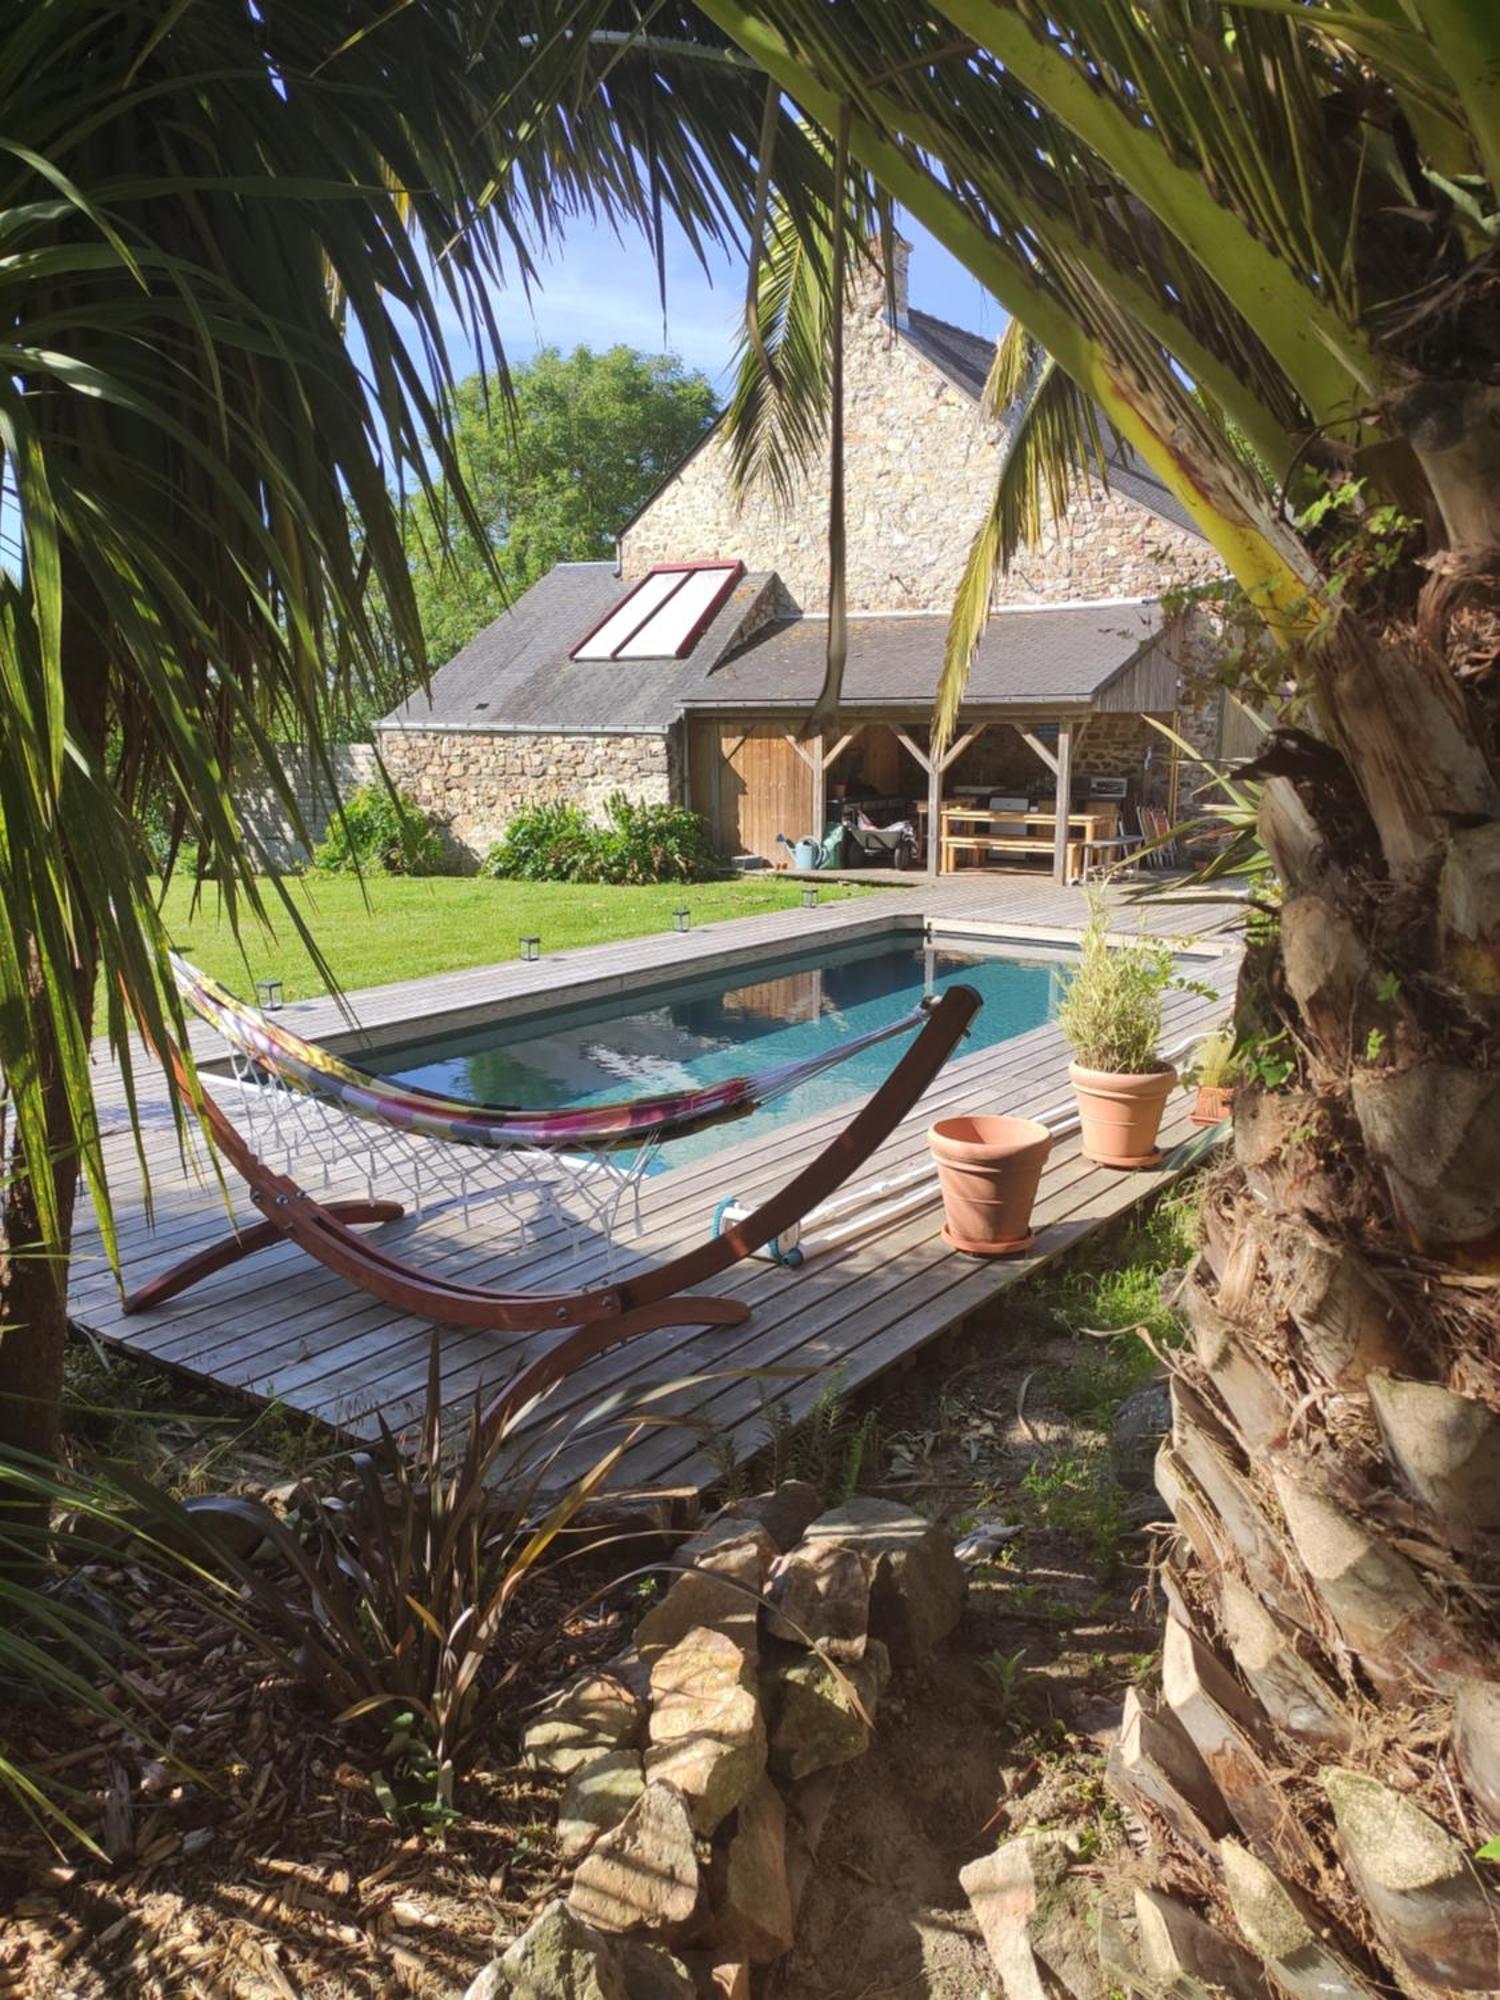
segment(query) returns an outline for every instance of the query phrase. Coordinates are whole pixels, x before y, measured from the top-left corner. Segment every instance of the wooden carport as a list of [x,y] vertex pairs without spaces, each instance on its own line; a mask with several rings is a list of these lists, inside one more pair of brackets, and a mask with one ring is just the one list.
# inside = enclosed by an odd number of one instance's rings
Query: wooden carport
[[[685,704],[685,797],[709,824],[722,851],[779,858],[778,836],[821,835],[829,817],[829,770],[856,741],[878,726],[912,761],[901,796],[926,800],[929,876],[941,872],[944,783],[960,758],[994,728],[1007,725],[1047,770],[1053,805],[1044,837],[1051,837],[1053,879],[1067,879],[1071,796],[1078,749],[1093,718],[1112,714],[1173,716],[1179,702],[1178,662],[1152,607],[1132,602],[1095,606],[1060,606],[995,616],[979,654],[953,740],[934,754],[928,732],[947,622],[923,615],[852,618],[844,705],[837,736],[803,738],[801,729],[822,671],[820,626],[812,619],[789,619],[754,641],[714,676],[716,694],[739,679],[750,701],[699,700]],[[795,699],[791,688],[804,681],[806,697]],[[873,682],[896,683],[876,694]]]
[[[821,834],[828,817],[828,773],[836,761],[869,727],[887,726],[927,779],[928,875],[938,875],[944,776],[989,727],[1002,720],[1012,726],[1052,774],[1058,819],[1053,872],[1059,882],[1066,874],[1067,814],[1075,736],[1087,722],[1087,716],[994,717],[967,721],[943,752],[933,757],[918,739],[927,717],[914,713],[897,717],[888,714],[847,718],[837,738],[803,738],[785,717],[692,718],[688,735],[687,795],[694,809],[706,820],[721,851],[755,853],[774,860],[778,835]],[[1050,749],[1035,728],[1055,723],[1058,747]]]

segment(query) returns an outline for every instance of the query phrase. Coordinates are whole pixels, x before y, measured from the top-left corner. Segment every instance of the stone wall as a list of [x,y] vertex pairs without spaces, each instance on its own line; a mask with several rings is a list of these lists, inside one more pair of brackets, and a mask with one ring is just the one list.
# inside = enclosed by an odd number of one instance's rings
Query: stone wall
[[[1085,724],[1075,724],[1072,769],[1075,794],[1086,778],[1097,776],[1126,777],[1132,780],[1132,800],[1167,804],[1171,750],[1169,743],[1141,715],[1104,713],[1091,716]],[[1010,725],[992,725],[972,747],[961,754],[945,778],[945,795],[952,797],[959,787],[985,785],[995,792],[1048,797],[1055,783],[1051,772]]]
[[[282,801],[259,768],[237,772],[232,783],[233,804],[244,825],[260,843],[269,861],[279,868],[298,868],[311,857]],[[324,839],[335,801],[306,750],[292,745],[283,752],[283,762],[292,779],[298,808],[314,847]],[[368,742],[332,746],[330,754],[340,797],[345,797],[377,776],[375,751]]]
[[[1000,427],[984,418],[975,399],[888,324],[882,284],[866,277],[851,308],[845,346],[848,601],[851,611],[950,610],[974,534],[990,502],[998,468]],[[767,490],[736,500],[723,430],[714,433],[626,532],[620,545],[625,576],[634,579],[658,562],[741,558],[751,571],[777,570],[796,606],[805,611],[827,610],[828,469],[825,458],[810,470],[802,490],[788,506]],[[1218,574],[1223,566],[1208,545],[1116,493],[1078,499],[1067,520],[1049,527],[1039,548],[1025,553],[996,589],[996,603],[1058,602],[1156,596],[1172,585]]]
[[571,735],[470,730],[450,731],[387,727],[380,730],[380,751],[393,782],[444,826],[460,866],[476,864],[503,833],[513,813],[522,806],[570,800],[598,818],[609,793],[620,789],[634,800],[668,804],[678,796],[678,760],[675,736],[632,734]]
[[1146,771],[1161,776],[1160,790],[1165,797],[1165,773],[1170,750],[1168,742],[1139,715],[1104,713],[1090,717],[1079,741],[1075,734],[1073,768],[1076,775],[1134,776],[1139,782]]

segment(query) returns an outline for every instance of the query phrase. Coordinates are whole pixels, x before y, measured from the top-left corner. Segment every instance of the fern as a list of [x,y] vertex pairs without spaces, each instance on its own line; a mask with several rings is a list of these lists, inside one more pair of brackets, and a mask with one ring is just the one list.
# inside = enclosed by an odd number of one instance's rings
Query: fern
[[814,1486],[829,1505],[842,1504],[856,1493],[862,1474],[875,1454],[878,1442],[878,1419],[874,1410],[856,1416],[849,1412],[844,1377],[839,1372],[820,1391],[814,1403],[801,1419],[796,1418],[786,1398],[771,1399],[762,1388],[761,1401],[765,1441],[756,1463],[763,1463],[767,1484],[774,1486],[793,1478]]

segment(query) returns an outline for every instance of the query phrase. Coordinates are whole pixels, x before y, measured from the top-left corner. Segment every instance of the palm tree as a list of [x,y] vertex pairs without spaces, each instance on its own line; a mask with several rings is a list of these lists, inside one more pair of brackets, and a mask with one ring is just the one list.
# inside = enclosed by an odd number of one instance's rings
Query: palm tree
[[[708,138],[675,104],[681,80],[716,66],[728,83],[752,63],[768,78],[767,116],[790,104],[841,190],[818,224],[796,159],[762,143],[742,163],[760,223],[737,419],[741,465],[772,474],[838,435],[836,296],[849,219],[875,191],[906,206],[1007,309],[1021,330],[994,384],[1026,412],[956,611],[945,702],[950,720],[994,578],[1046,482],[1086,451],[1094,414],[1160,475],[1201,527],[1276,648],[1295,700],[1261,758],[1261,832],[1285,893],[1279,917],[1247,954],[1240,997],[1253,1076],[1237,1103],[1233,1168],[1215,1181],[1184,1306],[1190,1333],[1159,1473],[1181,1529],[1164,1574],[1171,1606],[1160,1704],[1131,1700],[1113,1780],[1149,1824],[1164,1871],[1249,1956],[1207,1961],[1200,1930],[1155,1905],[1153,1965],[1119,1974],[1150,1987],[1254,1986],[1264,1969],[1290,1994],[1500,1986],[1495,1909],[1469,1853],[1500,1821],[1500,1701],[1494,1606],[1500,1479],[1500,403],[1500,10],[1489,0],[943,0],[924,5],[722,0],[655,9],[561,0],[532,10],[540,28],[520,91],[661,119],[653,164],[668,183]],[[836,703],[840,661],[834,636],[825,706]]]
[[635,148],[590,162],[604,98],[508,123],[497,109],[540,45],[501,34],[487,0],[41,0],[9,10],[0,41],[0,834],[0,1187],[0,1443],[46,1454],[57,1415],[71,1218],[81,1172],[114,1244],[87,1058],[96,1007],[129,1079],[135,1013],[158,1046],[180,1030],[154,897],[157,861],[141,832],[147,806],[193,848],[233,922],[279,907],[225,786],[231,755],[258,757],[295,817],[280,745],[297,738],[327,765],[329,718],[381,671],[381,622],[407,662],[422,667],[422,636],[399,533],[405,493],[446,487],[449,519],[481,536],[450,451],[450,330],[458,324],[473,355],[503,364],[491,301],[497,279],[534,280],[533,255],[567,216],[587,209],[658,231],[666,212],[698,243],[736,228],[727,161],[762,129],[760,79],[683,81],[683,113],[716,128],[699,162],[677,162],[670,187],[642,166],[653,130],[620,120]]
[[[386,478],[445,469],[441,287],[486,335],[484,276],[583,205],[630,217],[656,237],[669,209],[700,242],[749,230],[771,253],[751,260],[744,464],[815,447],[814,403],[830,392],[838,441],[838,288],[870,200],[900,201],[991,291],[1035,343],[1022,445],[1044,469],[1094,411],[1176,492],[1283,653],[1298,709],[1264,754],[1262,831],[1286,890],[1278,927],[1247,956],[1241,1014],[1263,1028],[1186,1302],[1192,1333],[1160,1476],[1179,1518],[1162,1706],[1131,1705],[1114,1778],[1150,1825],[1165,1874],[1292,1993],[1500,1986],[1492,1911],[1465,1849],[1500,1820],[1493,1600],[1500,1217],[1500,743],[1494,722],[1500,633],[1500,328],[1495,247],[1500,186],[1500,11],[1484,0],[936,0],[922,7],[774,0],[369,1],[52,0],[24,11],[0,47],[6,309],[0,440],[20,549],[3,589],[0,878],[0,1046],[18,1145],[0,1290],[0,1368],[11,1434],[52,1396],[75,1168],[101,1180],[84,1063],[96,961],[109,972],[107,1027],[124,1049],[123,977],[158,1036],[173,1026],[134,805],[158,784],[241,910],[259,907],[245,839],[221,793],[230,737],[267,753],[291,727],[318,743],[325,689],[370,660],[360,585],[373,577],[418,652]],[[955,621],[954,676],[1026,509],[1014,454]],[[1196,1932],[1162,1920],[1181,1965],[1144,1983],[1224,1983],[1194,1961]],[[363,332],[373,409],[339,334],[346,318]],[[421,369],[395,338],[392,301],[416,314]],[[829,705],[838,699],[838,617],[831,618]]]

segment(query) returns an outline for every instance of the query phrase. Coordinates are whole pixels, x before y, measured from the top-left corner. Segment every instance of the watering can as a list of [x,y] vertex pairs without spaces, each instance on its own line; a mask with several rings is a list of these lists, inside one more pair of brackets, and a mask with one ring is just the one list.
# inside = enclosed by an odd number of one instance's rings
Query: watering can
[[776,836],[777,843],[787,847],[792,854],[794,866],[799,870],[814,871],[822,865],[823,851],[821,844],[811,836],[804,837],[794,842],[782,833]]

